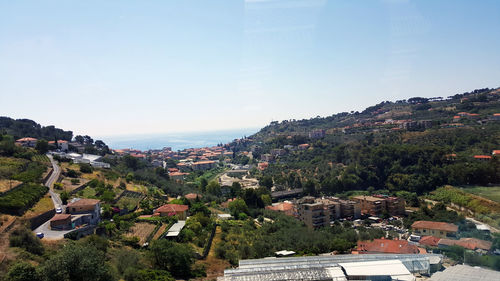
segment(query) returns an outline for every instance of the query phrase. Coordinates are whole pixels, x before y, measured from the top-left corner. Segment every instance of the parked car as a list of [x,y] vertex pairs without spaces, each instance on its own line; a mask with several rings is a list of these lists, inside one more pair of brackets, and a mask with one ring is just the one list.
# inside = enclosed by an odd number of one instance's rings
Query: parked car
[[44,233],[43,232],[39,232],[35,234],[37,235],[36,236],[41,239],[44,237]]
[[57,207],[55,210],[57,214],[61,214],[62,212],[62,208],[61,207]]

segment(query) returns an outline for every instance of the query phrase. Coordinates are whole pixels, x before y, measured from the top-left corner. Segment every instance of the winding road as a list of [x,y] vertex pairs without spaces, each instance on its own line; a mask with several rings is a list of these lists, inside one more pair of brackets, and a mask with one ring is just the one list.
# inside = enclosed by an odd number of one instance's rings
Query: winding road
[[[48,154],[47,155],[50,160],[53,167],[53,171],[50,177],[46,180],[45,186],[49,187],[49,193],[53,202],[54,208],[61,207],[63,210],[63,214],[65,211],[65,207],[62,203],[62,200],[60,199],[60,195],[53,190],[53,185],[57,180],[61,174],[61,170],[54,159],[53,159],[52,155]],[[65,234],[73,230],[59,231],[51,230],[50,225],[50,219],[44,223],[37,228],[32,232],[36,233],[40,232],[44,233],[44,239],[53,240],[59,239],[63,239]]]

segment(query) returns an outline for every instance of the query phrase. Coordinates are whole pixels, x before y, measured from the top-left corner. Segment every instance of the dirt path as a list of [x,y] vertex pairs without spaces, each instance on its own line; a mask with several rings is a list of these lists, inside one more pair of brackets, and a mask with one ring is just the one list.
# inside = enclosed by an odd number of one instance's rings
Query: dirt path
[[199,263],[206,265],[206,270],[207,276],[198,280],[214,280],[218,277],[223,276],[224,272],[224,269],[229,268],[230,266],[229,262],[225,260],[220,259],[216,257],[215,249],[217,244],[221,241],[221,235],[222,231],[220,226],[217,226],[215,235],[208,255],[205,260],[200,260]]

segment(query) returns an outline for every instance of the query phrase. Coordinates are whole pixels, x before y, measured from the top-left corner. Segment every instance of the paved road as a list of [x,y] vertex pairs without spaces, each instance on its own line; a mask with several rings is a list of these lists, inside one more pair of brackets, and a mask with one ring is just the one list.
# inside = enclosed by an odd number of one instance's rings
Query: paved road
[[[65,207],[62,202],[58,193],[54,192],[53,185],[59,177],[61,172],[60,168],[54,160],[51,154],[47,154],[50,160],[53,167],[53,171],[51,175],[46,182],[45,186],[49,187],[49,193],[52,199],[55,208],[59,207],[63,208],[63,214],[65,210]],[[63,239],[65,234],[71,231],[54,231],[50,229],[50,219],[48,221],[41,225],[32,232],[36,233],[40,232],[44,233],[44,239],[52,240],[59,239]]]

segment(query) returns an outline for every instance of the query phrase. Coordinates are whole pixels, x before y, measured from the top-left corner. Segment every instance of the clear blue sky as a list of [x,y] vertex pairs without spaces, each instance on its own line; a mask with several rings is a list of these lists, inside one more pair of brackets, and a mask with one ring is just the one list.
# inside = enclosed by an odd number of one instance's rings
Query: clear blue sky
[[417,96],[446,96],[479,88],[500,86],[500,1],[423,0],[419,1],[390,0],[380,1],[265,0],[135,1],[54,1],[20,1],[0,0],[0,115],[33,119],[45,125],[51,124],[80,133],[99,136],[258,127],[268,124],[271,120],[298,119],[328,115],[344,111],[359,110],[384,100],[394,100]]

